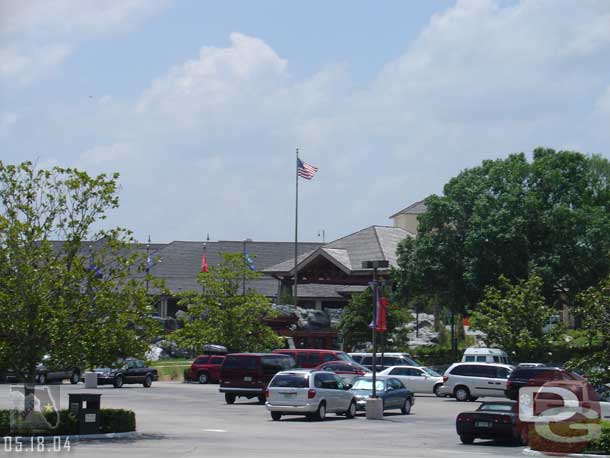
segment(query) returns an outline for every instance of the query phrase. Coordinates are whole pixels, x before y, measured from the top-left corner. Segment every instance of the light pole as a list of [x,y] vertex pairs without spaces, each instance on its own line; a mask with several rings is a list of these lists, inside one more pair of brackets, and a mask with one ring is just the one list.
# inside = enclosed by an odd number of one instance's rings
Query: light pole
[[386,260],[377,260],[375,261],[365,261],[361,264],[363,269],[373,269],[373,276],[372,281],[368,284],[372,287],[373,303],[372,340],[373,349],[372,350],[372,396],[367,400],[366,411],[367,419],[383,419],[383,401],[377,397],[376,384],[377,377],[376,376],[377,369],[376,365],[377,347],[377,319],[378,297],[378,291],[377,270],[380,268],[388,268],[390,263]]
[[248,238],[244,240],[243,241],[243,248],[242,252],[243,260],[244,267],[242,277],[242,295],[245,296],[246,294],[246,269],[249,268],[249,262],[247,256],[247,250],[246,246],[247,242],[251,242],[253,240],[249,238]]

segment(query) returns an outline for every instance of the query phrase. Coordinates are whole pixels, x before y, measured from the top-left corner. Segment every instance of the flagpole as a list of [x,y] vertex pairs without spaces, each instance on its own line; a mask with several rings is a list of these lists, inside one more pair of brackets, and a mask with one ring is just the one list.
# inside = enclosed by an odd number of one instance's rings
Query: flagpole
[[299,150],[300,149],[296,148],[295,178],[296,191],[295,194],[295,232],[294,255],[294,302],[295,308],[298,304],[298,276],[297,267],[298,245],[298,189],[299,191],[298,183],[299,181],[298,170]]

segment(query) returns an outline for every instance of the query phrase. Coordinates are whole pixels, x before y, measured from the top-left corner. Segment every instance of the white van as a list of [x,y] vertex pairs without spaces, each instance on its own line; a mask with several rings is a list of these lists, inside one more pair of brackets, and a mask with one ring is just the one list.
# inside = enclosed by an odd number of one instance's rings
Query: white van
[[499,349],[491,348],[486,348],[470,347],[465,350],[461,362],[493,363],[510,364],[510,362],[507,353]]

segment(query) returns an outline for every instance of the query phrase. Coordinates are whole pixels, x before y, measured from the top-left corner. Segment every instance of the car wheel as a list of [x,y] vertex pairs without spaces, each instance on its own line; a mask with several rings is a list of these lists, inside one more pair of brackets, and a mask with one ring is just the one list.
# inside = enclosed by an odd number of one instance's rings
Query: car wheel
[[454,389],[454,397],[455,397],[457,401],[464,402],[469,400],[470,398],[470,393],[467,387],[463,386],[459,386]]
[[47,378],[46,374],[42,373],[42,374],[37,375],[38,383],[43,385],[47,383]]
[[474,437],[465,435],[460,435],[460,439],[463,444],[472,444],[474,441]]
[[147,375],[144,382],[143,381],[143,386],[146,388],[150,388],[152,385],[153,379],[151,375]]
[[206,372],[202,372],[198,374],[198,382],[201,384],[207,384],[208,382],[208,375]]
[[438,397],[444,397],[444,395],[440,394],[440,388],[442,385],[443,384],[438,384],[434,386],[433,390],[433,394]]
[[117,375],[114,380],[113,385],[115,388],[121,388],[123,385],[124,381],[122,376],[121,375]]
[[275,421],[279,421],[281,419],[282,415],[280,412],[271,412],[271,418]]
[[411,400],[410,398],[406,398],[404,402],[402,407],[401,408],[401,413],[406,415],[410,414],[412,406]]
[[234,404],[236,399],[236,396],[233,394],[229,393],[225,393],[225,400],[227,404]]
[[346,418],[351,419],[355,417],[357,409],[355,401],[352,400],[347,411],[345,412]]
[[79,383],[80,381],[80,374],[77,370],[73,371],[72,375],[70,379],[70,383],[74,385]]
[[324,402],[321,402],[316,412],[313,417],[316,421],[322,421],[325,419],[326,413],[326,406]]

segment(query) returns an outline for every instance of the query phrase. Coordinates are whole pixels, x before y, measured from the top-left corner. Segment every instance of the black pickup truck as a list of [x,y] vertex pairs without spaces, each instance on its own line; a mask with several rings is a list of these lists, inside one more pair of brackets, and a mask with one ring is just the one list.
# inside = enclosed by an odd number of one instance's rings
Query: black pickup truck
[[148,367],[142,360],[132,358],[128,358],[123,361],[114,367],[104,368],[97,368],[93,370],[97,375],[97,383],[100,385],[111,384],[116,388],[120,388],[125,384],[141,384],[148,389],[152,384],[152,382],[158,380],[158,373],[156,369]]

